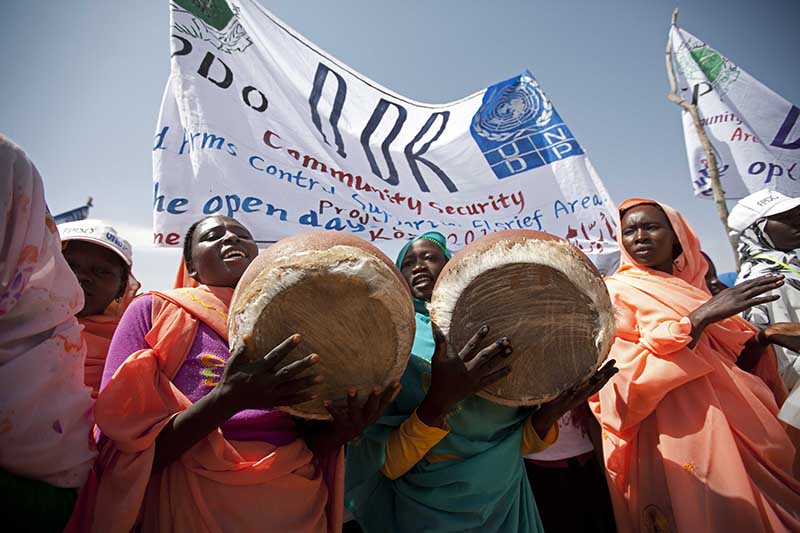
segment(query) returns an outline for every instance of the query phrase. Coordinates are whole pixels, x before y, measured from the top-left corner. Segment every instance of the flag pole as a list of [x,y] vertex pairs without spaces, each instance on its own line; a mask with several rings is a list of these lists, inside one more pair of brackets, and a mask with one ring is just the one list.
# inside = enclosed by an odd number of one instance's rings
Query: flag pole
[[[714,201],[723,227],[733,252],[737,273],[740,267],[740,263],[736,241],[730,234],[730,230],[727,221],[729,213],[719,177],[719,170],[717,160],[700,118],[696,105],[688,102],[678,95],[676,80],[672,59],[672,33],[671,30],[666,47],[666,65],[668,78],[670,86],[670,92],[667,96],[668,100],[678,105],[691,115],[697,133],[707,158],[709,175]],[[676,7],[672,15],[671,26],[677,26],[678,7]]]

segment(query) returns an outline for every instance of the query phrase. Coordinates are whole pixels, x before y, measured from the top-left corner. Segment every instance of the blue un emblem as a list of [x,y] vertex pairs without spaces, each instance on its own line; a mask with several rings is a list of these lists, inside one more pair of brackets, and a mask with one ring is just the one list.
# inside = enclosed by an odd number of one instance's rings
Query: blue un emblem
[[498,179],[504,178],[576,155],[584,154],[580,146],[530,72],[489,87],[484,95],[482,104],[473,118],[470,129],[472,135]]

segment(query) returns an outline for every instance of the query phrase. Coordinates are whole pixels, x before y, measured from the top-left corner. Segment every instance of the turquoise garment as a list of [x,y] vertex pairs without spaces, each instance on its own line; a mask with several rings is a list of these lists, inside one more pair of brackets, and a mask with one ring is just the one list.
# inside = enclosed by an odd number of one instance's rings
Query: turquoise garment
[[450,433],[432,449],[430,453],[454,455],[464,458],[431,464],[424,458],[401,478],[390,480],[380,472],[385,460],[385,447],[391,432],[412,414],[424,397],[429,383],[434,342],[429,318],[423,302],[415,302],[417,331],[410,361],[401,381],[403,387],[398,397],[377,423],[367,429],[361,438],[348,446],[345,487],[345,502],[365,532],[448,531],[541,532],[543,528],[525,472],[521,450],[522,428],[531,410],[498,405],[475,396],[465,399],[449,417]]

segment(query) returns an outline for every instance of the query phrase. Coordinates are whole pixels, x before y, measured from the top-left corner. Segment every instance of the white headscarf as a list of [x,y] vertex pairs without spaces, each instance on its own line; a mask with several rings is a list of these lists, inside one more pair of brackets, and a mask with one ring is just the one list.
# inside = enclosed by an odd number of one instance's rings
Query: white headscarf
[[59,487],[78,487],[83,484],[96,454],[90,435],[92,425],[90,389],[84,384],[84,363],[86,349],[75,314],[83,308],[83,292],[62,254],[58,231],[45,203],[43,182],[37,170],[21,149],[0,135],[0,253],[0,467],[15,475],[41,480]]

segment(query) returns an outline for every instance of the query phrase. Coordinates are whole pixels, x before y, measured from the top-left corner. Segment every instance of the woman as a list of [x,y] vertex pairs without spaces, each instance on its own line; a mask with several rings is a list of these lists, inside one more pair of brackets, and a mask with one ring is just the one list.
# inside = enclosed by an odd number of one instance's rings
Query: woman
[[707,265],[707,271],[704,280],[706,287],[712,296],[715,296],[729,287],[729,286],[719,279],[715,265],[709,256],[705,252],[701,251],[700,253],[705,260]]
[[78,283],[61,254],[59,236],[45,201],[43,182],[36,168],[20,148],[0,135],[0,251],[0,419],[0,490],[5,530],[52,531],[63,529],[76,501],[78,489],[85,481],[96,453],[90,435],[92,424],[90,390],[83,383],[83,363],[85,352],[75,314],[83,307],[83,295]]
[[280,361],[301,341],[300,334],[292,335],[263,358],[252,361],[242,352],[229,354],[227,339],[227,312],[234,287],[258,251],[249,231],[234,219],[214,215],[192,225],[185,239],[184,254],[188,274],[199,283],[196,288],[150,293],[136,300],[125,314],[111,344],[95,413],[98,427],[102,432],[99,480],[93,513],[89,504],[72,525],[92,515],[92,531],[130,531],[135,525],[143,531],[337,531],[341,530],[341,447],[377,417],[397,392],[398,384],[373,393],[363,406],[353,397],[348,408],[330,407],[334,422],[300,426],[288,415],[272,408],[302,403],[314,397],[314,386],[322,380],[312,369],[320,357],[314,353],[284,367]]
[[407,243],[398,256],[397,263],[410,287],[416,309],[417,331],[410,361],[402,379],[402,392],[380,420],[366,431],[361,439],[348,447],[346,490],[346,503],[365,531],[459,531],[483,529],[487,531],[541,531],[542,527],[525,473],[522,456],[545,448],[557,438],[556,422],[563,413],[579,404],[604,384],[616,370],[609,364],[585,383],[538,410],[501,406],[475,396],[480,389],[506,376],[511,370],[502,360],[512,349],[509,339],[500,339],[479,351],[489,329],[483,326],[458,356],[448,356],[443,335],[431,324],[425,304],[430,301],[436,279],[450,256],[442,234],[431,232]]
[[84,306],[76,315],[83,328],[82,336],[88,346],[85,367],[85,384],[92,388],[92,396],[96,398],[112,337],[122,315],[134,297],[140,285],[132,274],[132,249],[129,242],[118,235],[115,229],[102,221],[89,219],[61,224],[58,228],[62,239],[62,253],[79,282],[84,293]]
[[[738,315],[742,310],[777,298],[763,294],[784,284],[781,276],[760,277],[711,297],[703,281],[707,267],[697,237],[681,215],[669,206],[649,200],[629,199],[620,206],[621,219],[618,238],[622,256],[620,268],[606,282],[617,312],[617,331],[611,354],[618,362],[620,371],[592,402],[593,409],[602,426],[607,475],[619,531],[800,531],[800,483],[792,478],[791,469],[795,451],[776,415],[781,394],[772,350],[764,350],[773,340],[770,330],[758,331]],[[774,383],[773,391],[752,371]]]

